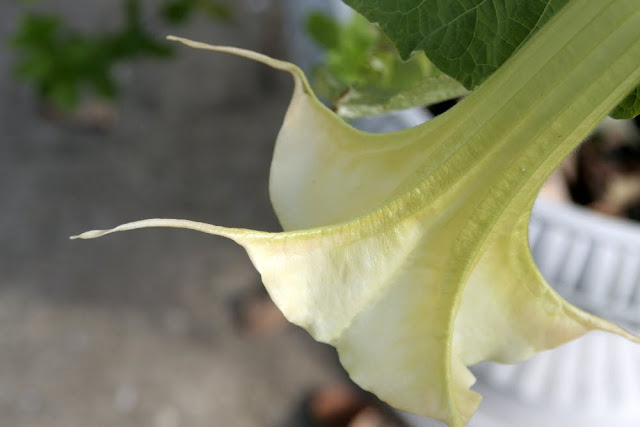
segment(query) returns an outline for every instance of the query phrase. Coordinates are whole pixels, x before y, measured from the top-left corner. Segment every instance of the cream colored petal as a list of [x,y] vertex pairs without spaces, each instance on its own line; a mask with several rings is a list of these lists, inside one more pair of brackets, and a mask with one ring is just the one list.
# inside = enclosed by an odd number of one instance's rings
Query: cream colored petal
[[[484,358],[513,362],[597,328],[634,338],[613,325],[578,310],[560,299],[540,277],[528,252],[526,234],[528,204],[556,161],[569,152],[574,146],[640,77],[597,79],[582,62],[612,57],[621,76],[638,72],[633,56],[616,53],[616,37],[610,38],[611,46],[587,43],[568,30],[532,40],[531,50],[549,58],[532,60],[522,52],[449,113],[427,125],[398,133],[374,136],[351,129],[318,103],[298,67],[244,50],[212,46],[181,40],[192,46],[238,54],[289,72],[295,77],[295,92],[276,146],[271,182],[272,200],[285,229],[302,228],[277,234],[226,228],[182,220],[149,220],[124,225],[112,230],[88,232],[78,237],[93,238],[112,232],[153,226],[186,228],[230,238],[245,247],[272,298],[288,319],[308,330],[316,339],[336,345],[343,363],[357,383],[402,409],[443,420],[453,427],[463,426],[477,407],[480,397],[468,389],[475,380],[466,367]],[[631,21],[615,33],[623,41],[640,27]],[[562,52],[546,48],[550,36],[555,46],[562,36]],[[565,71],[588,74],[567,79]],[[594,17],[586,13],[582,20],[590,24]],[[566,70],[567,57],[575,68]],[[585,9],[574,5],[574,13]]]
[[[475,411],[481,397],[468,389],[475,380],[466,367],[484,359],[508,362],[522,360],[535,352],[555,346],[597,328],[632,337],[614,325],[579,311],[565,302],[548,287],[524,252],[517,249],[527,234],[521,232],[501,233],[472,270],[465,283],[463,269],[472,259],[453,259],[454,242],[450,239],[457,221],[435,221],[433,213],[425,209],[406,219],[388,218],[380,210],[360,220],[341,225],[294,232],[268,233],[219,227],[182,220],[148,220],[121,226],[113,230],[84,233],[81,238],[94,238],[111,232],[146,227],[171,227],[186,228],[227,237],[245,247],[273,300],[289,320],[305,328],[317,339],[335,346],[346,369],[357,383],[398,408],[443,420],[451,426],[463,426]],[[460,310],[456,309],[456,299],[461,299]]]
[[[448,347],[455,317],[454,302],[461,287],[457,275],[449,275],[451,243],[448,229],[442,224],[419,215],[402,219],[387,217],[381,209],[362,219],[341,225],[296,232],[264,233],[238,229],[231,229],[183,220],[155,219],[126,224],[112,230],[86,232],[78,238],[94,238],[113,232],[148,227],[169,227],[186,228],[230,238],[245,247],[273,300],[289,320],[307,329],[316,339],[336,346],[342,362],[355,381],[390,403],[408,411],[441,419],[453,426],[471,416],[479,401],[479,396],[468,389],[474,379]],[[452,370],[450,363],[452,356],[455,363]],[[438,218],[431,211],[429,217]]]
[[366,213],[407,190],[406,183],[430,155],[430,139],[415,130],[380,135],[368,134],[347,126],[310,95],[297,89],[276,142],[270,177],[270,191],[272,204],[285,230],[304,228],[342,222]]
[[550,287],[535,266],[527,244],[528,215],[523,215],[516,225],[495,231],[496,238],[483,254],[470,276],[464,291],[460,308],[457,316],[453,342],[453,347],[467,366],[486,360],[507,363],[523,361],[537,352],[552,348],[577,338],[590,331],[601,330],[617,334],[638,342],[638,338],[609,322],[580,310],[567,302]]
[[175,37],[169,37],[193,47],[235,54],[249,58],[288,72],[293,76],[295,84],[293,96],[281,129],[277,138],[271,167],[270,184],[270,193],[273,206],[284,229],[291,230],[340,223],[366,213],[382,205],[385,201],[409,189],[407,182],[429,158],[432,149],[440,137],[435,127],[416,129],[384,134],[373,134],[360,131],[346,124],[317,100],[301,70],[293,64],[276,60],[257,53],[236,48],[214,46]]
[[370,216],[368,224],[349,223],[339,226],[297,232],[265,233],[250,230],[226,228],[184,220],[154,219],[125,224],[110,230],[97,230],[84,233],[73,238],[95,238],[114,232],[150,227],[164,227],[185,228],[230,238],[245,248],[255,266],[261,274],[263,282],[273,300],[289,320],[305,328],[319,341],[330,342],[340,335],[358,313],[377,300],[382,290],[389,286],[395,273],[402,268],[405,261],[423,235],[423,225],[409,220],[393,223],[382,214]]
[[422,246],[416,249],[407,262],[394,278],[392,285],[387,287],[377,300],[363,311],[333,344],[337,347],[341,362],[355,382],[397,408],[441,420],[452,426],[464,425],[475,411],[480,401],[480,395],[469,390],[475,379],[455,354],[450,354],[450,328],[455,317],[453,310],[459,284],[454,277],[447,281],[446,266],[447,248],[423,242]]

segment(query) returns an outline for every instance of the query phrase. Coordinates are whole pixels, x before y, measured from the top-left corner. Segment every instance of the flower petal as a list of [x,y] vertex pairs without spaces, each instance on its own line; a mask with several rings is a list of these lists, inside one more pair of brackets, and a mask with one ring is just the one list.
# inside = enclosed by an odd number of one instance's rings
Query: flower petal
[[[555,26],[567,31],[545,33],[544,29],[500,71],[449,113],[425,125],[397,133],[375,136],[351,129],[318,102],[297,66],[244,50],[182,41],[192,46],[238,54],[291,73],[296,83],[293,98],[277,143],[271,181],[272,200],[285,229],[301,229],[277,234],[226,228],[183,220],[154,219],[127,224],[111,230],[87,232],[78,237],[93,238],[112,232],[148,227],[186,228],[230,238],[245,247],[273,300],[289,320],[305,328],[318,340],[336,345],[342,362],[356,382],[399,408],[440,419],[457,427],[469,420],[480,400],[469,388],[474,380],[466,366],[487,359],[514,362],[598,328],[638,340],[616,326],[578,310],[560,298],[545,282],[532,261],[527,244],[528,213],[540,183],[557,164],[640,77],[635,59],[640,53],[640,13],[628,20],[629,13],[608,2],[604,18],[579,4],[569,5],[586,23],[575,31],[558,18],[573,19],[567,8],[556,16]],[[625,24],[610,26],[616,31],[603,43],[592,35],[590,25],[595,18]],[[605,58],[614,62],[617,74],[591,70]],[[547,57],[533,61],[525,55],[527,48]],[[634,49],[631,55],[620,46],[620,40]],[[565,49],[546,49],[549,40]],[[534,94],[535,103],[521,95]]]

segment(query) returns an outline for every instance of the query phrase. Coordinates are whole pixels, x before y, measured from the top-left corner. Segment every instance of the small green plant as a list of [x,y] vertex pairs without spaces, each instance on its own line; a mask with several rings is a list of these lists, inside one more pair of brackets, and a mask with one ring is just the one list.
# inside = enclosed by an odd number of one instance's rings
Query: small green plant
[[214,20],[228,21],[232,19],[231,9],[225,5],[215,1],[207,0],[174,0],[163,5],[161,9],[162,16],[169,22],[176,24],[181,24],[185,22],[196,12],[202,12]]
[[405,57],[415,49],[424,50],[434,64],[466,85],[473,92],[447,112],[418,127],[387,134],[370,134],[353,129],[318,101],[302,72],[295,65],[253,52],[181,40],[190,46],[241,55],[291,73],[295,82],[293,98],[275,147],[270,180],[271,200],[285,232],[273,233],[222,227],[185,220],[151,219],[84,233],[79,238],[95,238],[113,232],[149,227],[178,227],[230,238],[245,248],[275,303],[289,320],[305,328],[316,339],[336,347],[343,365],[358,384],[398,408],[442,420],[452,427],[464,426],[480,404],[480,396],[469,389],[475,379],[467,367],[484,360],[512,363],[599,329],[640,342],[639,338],[613,324],[572,306],[552,290],[533,263],[528,245],[528,227],[531,208],[543,181],[612,109],[634,116],[636,87],[640,82],[640,0],[509,2],[478,0],[412,0],[403,2],[380,0],[349,0],[355,8],[380,25]]
[[[141,8],[139,0],[123,0],[124,24],[121,29],[108,33],[86,34],[68,27],[60,17],[50,14],[29,13],[24,15],[11,42],[12,47],[19,53],[19,60],[14,69],[14,73],[17,78],[33,85],[40,97],[62,110],[68,110],[76,106],[84,90],[105,98],[113,98],[117,93],[118,86],[113,74],[114,65],[140,57],[169,58],[173,52],[172,47],[162,40],[158,39],[144,28]],[[217,18],[229,19],[229,9],[216,3],[203,1],[176,0],[163,5],[162,14],[172,23],[182,22],[197,9],[204,9]]]
[[313,13],[308,17],[307,28],[314,41],[324,49],[326,53],[324,62],[315,66],[312,76],[314,89],[322,97],[328,100],[339,115],[346,118],[351,118],[382,113],[411,106],[428,105],[464,95],[468,92],[459,82],[438,70],[427,58],[423,52],[416,52],[406,61],[402,60],[393,44],[378,27],[371,24],[360,15],[356,15],[346,24],[340,23],[330,17],[320,13]]

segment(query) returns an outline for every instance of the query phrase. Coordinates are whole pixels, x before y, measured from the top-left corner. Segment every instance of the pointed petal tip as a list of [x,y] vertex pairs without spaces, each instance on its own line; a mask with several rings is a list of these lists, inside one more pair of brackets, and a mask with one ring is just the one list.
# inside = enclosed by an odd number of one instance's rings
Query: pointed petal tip
[[278,70],[286,71],[292,75],[297,85],[299,84],[305,93],[313,96],[313,92],[302,70],[296,65],[290,62],[277,59],[271,57],[251,50],[234,47],[226,46],[213,45],[196,41],[181,37],[170,35],[167,38],[167,40],[178,42],[193,48],[214,51],[223,53],[227,53],[256,61]]
[[618,333],[618,334],[632,342],[636,344],[640,344],[640,335],[636,335],[636,333],[634,332],[629,331],[623,328],[619,328],[622,332]]
[[72,240],[82,239],[84,240],[88,239],[92,239],[100,237],[106,234],[108,234],[113,231],[111,230],[89,230],[91,231],[84,232],[78,235],[70,236],[69,239]]
[[200,222],[178,219],[154,218],[126,223],[110,229],[102,230],[93,230],[85,232],[75,236],[71,236],[70,239],[92,239],[116,232],[128,231],[146,228],[174,228],[187,229],[228,238],[241,244],[248,239],[254,239],[267,237],[277,234],[244,229],[239,229],[222,227]]
[[167,36],[167,40],[178,42],[190,47],[201,49],[233,54],[257,61],[274,68],[283,70],[298,74],[302,73],[300,69],[294,64],[289,62],[276,59],[271,57],[251,50],[228,46],[213,45],[211,44],[200,42],[177,36],[171,35]]
[[597,330],[617,335],[630,341],[637,344],[640,344],[640,336],[637,329],[633,330],[619,325],[610,321],[597,318],[598,322],[594,325],[591,325],[591,330]]

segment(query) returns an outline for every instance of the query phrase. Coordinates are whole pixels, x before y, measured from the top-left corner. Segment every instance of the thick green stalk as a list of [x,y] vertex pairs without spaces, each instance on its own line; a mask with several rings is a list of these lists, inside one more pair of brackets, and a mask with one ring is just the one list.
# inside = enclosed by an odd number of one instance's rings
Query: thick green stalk
[[[505,193],[500,196],[512,199],[525,190],[530,200],[543,181],[607,114],[640,80],[640,0],[573,0],[497,72],[459,105],[427,127],[412,129],[406,136],[410,138],[424,138],[430,145],[436,138],[438,147],[428,152],[428,166],[417,175],[417,179],[428,177],[422,186],[421,197],[436,198],[441,190],[461,178],[472,185],[463,185],[465,191],[476,194],[478,190],[491,188],[488,179]],[[438,182],[437,189],[429,185]]]
[[[438,141],[436,149],[429,150],[425,168],[412,181],[406,185],[415,189],[399,197],[403,201],[396,205],[406,216],[427,206],[451,210],[453,221],[467,224],[459,230],[451,249],[453,256],[445,274],[465,283],[486,248],[501,237],[493,231],[498,223],[504,223],[500,229],[517,232],[528,224],[529,210],[521,206],[531,206],[543,181],[628,92],[640,82],[640,0],[608,0],[602,1],[576,0],[571,2],[497,72],[471,95],[430,127],[414,129],[407,134],[426,132],[422,137],[431,144],[434,138]],[[454,298],[452,314],[447,325],[448,335],[453,336],[458,311],[463,293],[451,288]],[[454,389],[449,388],[450,401],[455,402]],[[453,341],[449,341],[448,352],[450,358]],[[454,417],[450,422],[457,426],[460,421]]]

